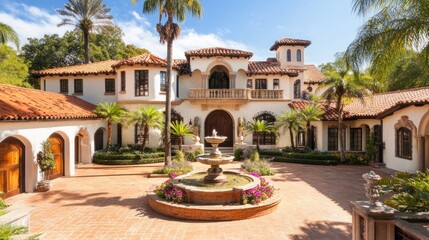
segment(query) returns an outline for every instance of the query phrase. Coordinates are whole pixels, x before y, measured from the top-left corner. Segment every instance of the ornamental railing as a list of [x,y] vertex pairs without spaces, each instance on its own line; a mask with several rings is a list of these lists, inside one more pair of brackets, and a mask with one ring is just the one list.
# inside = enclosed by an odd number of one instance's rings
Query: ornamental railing
[[284,98],[283,94],[283,90],[277,90],[255,89],[191,89],[189,93],[189,98],[194,99],[282,99]]

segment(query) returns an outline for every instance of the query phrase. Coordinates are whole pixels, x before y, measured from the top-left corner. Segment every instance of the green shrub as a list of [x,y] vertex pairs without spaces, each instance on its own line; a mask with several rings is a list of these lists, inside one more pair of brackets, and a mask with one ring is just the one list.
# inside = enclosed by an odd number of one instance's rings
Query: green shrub
[[308,153],[312,152],[311,148],[307,146],[303,147],[295,147],[295,149],[291,148],[293,147],[287,146],[282,149],[283,152],[287,152],[287,153],[291,152],[298,153]]
[[419,172],[415,174],[400,172],[396,173],[392,178],[387,178],[381,179],[378,183],[384,189],[383,193],[390,192],[395,193],[384,202],[384,203],[389,206],[397,209],[402,212],[425,212],[429,211],[429,169],[424,172]]
[[13,226],[5,224],[6,225],[0,225],[0,239],[11,239],[12,236],[27,233],[28,231],[29,230],[25,227],[19,226]]
[[339,160],[335,159],[307,159],[303,158],[285,157],[277,157],[279,156],[275,157],[273,161],[278,162],[297,163],[303,164],[320,165],[337,165],[339,164]]
[[175,152],[174,161],[179,162],[185,162],[185,156],[183,152],[181,151],[177,151]]
[[346,158],[345,158],[347,163],[349,164],[356,165],[367,165],[369,161],[365,158],[363,154],[351,153],[346,153]]
[[339,161],[340,160],[340,156],[335,154],[329,153],[292,153],[288,152],[290,153],[283,153],[282,157],[285,158],[294,158],[298,159],[315,160],[335,160]]
[[110,152],[119,152],[119,151],[121,147],[120,145],[116,144],[112,144],[108,146],[107,151]]
[[196,156],[200,155],[204,153],[202,149],[200,148],[198,148],[195,150],[195,154]]
[[184,154],[185,160],[192,162],[196,162],[197,161],[195,153],[191,151],[185,151]]
[[118,165],[139,164],[143,164],[156,163],[163,162],[164,160],[165,153],[161,152],[151,153],[138,154],[134,153],[126,153],[102,152],[96,152],[93,157],[93,162],[98,164],[113,165]]
[[192,164],[189,162],[184,160],[182,161],[173,160],[172,165],[168,167],[164,167],[160,169],[153,171],[153,173],[158,174],[168,174],[175,173],[180,175],[186,173],[191,172],[193,169]]
[[258,152],[256,151],[252,153],[250,157],[250,161],[252,162],[256,162],[260,161],[260,156]]
[[234,150],[234,160],[238,161],[243,160],[244,160],[244,153],[243,149],[239,148],[238,148]]
[[242,168],[247,172],[256,172],[260,174],[261,176],[274,175],[274,172],[270,167],[269,163],[265,160],[251,161],[253,160],[245,160],[242,165]]
[[283,152],[278,150],[271,150],[265,149],[261,149],[260,151],[260,155],[269,156],[282,156]]

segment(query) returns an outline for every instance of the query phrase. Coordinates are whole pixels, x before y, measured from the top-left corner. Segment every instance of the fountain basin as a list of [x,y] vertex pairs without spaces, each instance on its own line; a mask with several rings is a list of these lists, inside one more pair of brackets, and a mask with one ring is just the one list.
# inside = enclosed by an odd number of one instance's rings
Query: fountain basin
[[234,157],[235,156],[221,155],[221,157],[215,158],[210,154],[203,154],[197,156],[198,161],[204,164],[209,165],[222,165],[227,164],[233,161]]
[[187,198],[187,203],[190,203],[203,205],[234,204],[240,204],[242,196],[244,191],[255,187],[260,184],[260,179],[256,177],[249,175],[241,173],[238,171],[225,171],[223,175],[234,175],[248,179],[248,183],[224,189],[208,188],[203,188],[196,186],[185,184],[182,179],[186,180],[188,178],[194,174],[199,174],[204,175],[204,172],[194,172],[179,176],[172,180],[172,184],[181,189],[186,192]]
[[205,137],[205,139],[208,143],[213,144],[219,144],[224,142],[227,138],[228,137],[216,136],[209,136]]

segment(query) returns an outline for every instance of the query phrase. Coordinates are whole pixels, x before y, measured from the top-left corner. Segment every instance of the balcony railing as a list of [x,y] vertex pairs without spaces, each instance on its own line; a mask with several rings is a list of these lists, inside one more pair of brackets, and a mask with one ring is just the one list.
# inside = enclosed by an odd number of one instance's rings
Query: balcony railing
[[189,98],[194,99],[282,99],[284,98],[283,94],[283,90],[276,90],[254,89],[191,89],[189,93]]

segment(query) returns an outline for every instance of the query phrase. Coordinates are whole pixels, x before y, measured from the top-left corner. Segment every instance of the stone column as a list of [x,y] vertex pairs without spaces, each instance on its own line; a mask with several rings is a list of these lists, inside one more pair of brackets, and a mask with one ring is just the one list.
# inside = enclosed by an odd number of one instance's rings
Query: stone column
[[208,79],[210,75],[209,73],[202,73],[201,78],[202,82],[202,86],[200,86],[204,89],[207,89],[208,87]]

